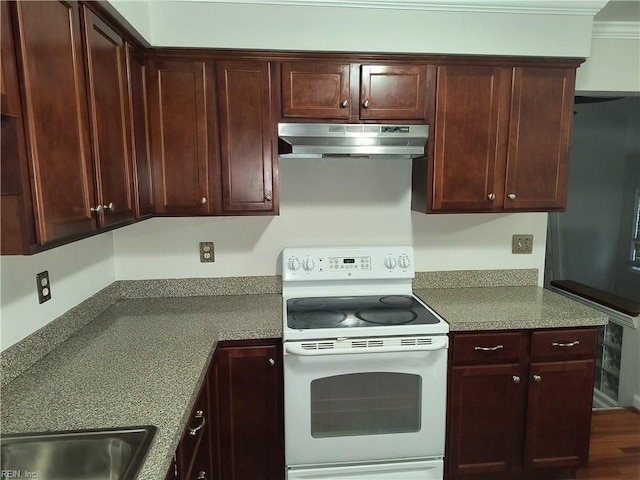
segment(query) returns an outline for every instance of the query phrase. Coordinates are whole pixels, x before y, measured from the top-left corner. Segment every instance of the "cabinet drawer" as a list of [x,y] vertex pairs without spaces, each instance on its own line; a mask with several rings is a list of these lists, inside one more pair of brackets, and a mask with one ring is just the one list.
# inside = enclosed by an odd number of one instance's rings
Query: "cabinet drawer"
[[454,363],[473,363],[477,362],[488,363],[494,363],[512,361],[518,361],[520,357],[522,338],[521,332],[491,333],[480,333],[458,334],[453,334],[453,349],[452,358]]
[[532,360],[551,359],[581,357],[593,357],[595,353],[597,334],[596,328],[589,328],[587,329],[569,329],[542,331],[534,331],[532,334],[532,349],[531,354]]

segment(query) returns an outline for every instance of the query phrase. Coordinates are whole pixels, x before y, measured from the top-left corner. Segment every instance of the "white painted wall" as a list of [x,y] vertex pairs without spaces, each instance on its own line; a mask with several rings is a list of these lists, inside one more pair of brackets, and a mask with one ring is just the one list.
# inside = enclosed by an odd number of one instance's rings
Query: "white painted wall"
[[577,71],[576,80],[576,90],[578,94],[607,94],[614,97],[622,93],[632,93],[638,95],[640,91],[640,21],[636,28],[638,32],[635,38],[593,38],[590,57],[580,67]]
[[138,0],[109,0],[119,13],[124,16],[127,20],[147,42],[151,43],[151,21],[149,9],[150,1]]
[[[30,256],[0,256],[0,310],[1,314],[0,329],[0,344],[2,350],[16,343],[115,281],[113,239],[112,232],[100,235]],[[49,272],[52,297],[48,302],[39,305],[36,287],[36,274],[45,270]]]
[[[283,246],[314,245],[343,245],[397,243],[414,245],[417,271],[440,270],[519,268],[543,268],[547,217],[546,213],[426,215],[410,212],[411,164],[409,160],[372,160],[359,158],[339,159],[303,159],[288,158],[280,160],[281,213],[276,217],[181,218],[157,218],[114,231],[116,279],[133,279],[236,276],[247,275],[272,275],[281,273],[280,254]],[[534,253],[530,255],[511,255],[511,235],[515,233],[534,233]],[[215,241],[216,263],[199,264],[198,245],[199,241]]]
[[252,5],[233,3],[178,1],[159,1],[149,4],[151,20],[151,41],[154,46],[181,46],[227,48],[304,50],[340,51],[395,52],[560,56],[572,56],[585,57],[589,55],[592,23],[592,15],[567,15],[496,13],[438,11],[281,5]]

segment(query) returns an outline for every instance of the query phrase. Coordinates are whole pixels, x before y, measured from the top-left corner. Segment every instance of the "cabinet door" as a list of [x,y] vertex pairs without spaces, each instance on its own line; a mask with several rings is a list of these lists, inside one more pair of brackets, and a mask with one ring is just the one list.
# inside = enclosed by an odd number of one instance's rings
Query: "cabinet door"
[[338,119],[347,120],[350,116],[350,63],[320,63],[284,62],[281,67],[282,85],[282,117],[291,117],[321,119]]
[[209,196],[208,162],[209,150],[207,112],[211,106],[207,104],[205,63],[198,61],[151,61],[149,67],[149,102],[151,125],[151,141],[154,166],[156,193],[156,213],[172,215],[198,215],[210,213],[211,203]]
[[502,181],[494,180],[503,178],[508,114],[510,87],[510,69],[478,66],[444,66],[438,68],[433,168],[433,211],[489,211],[502,208],[503,189]]
[[281,350],[278,344],[272,345],[222,348],[217,352],[219,441],[221,478],[228,480],[282,480],[284,473],[282,406],[282,381]]
[[127,58],[129,93],[129,111],[132,134],[132,150],[135,188],[137,215],[142,216],[154,213],[153,173],[149,151],[149,135],[146,74],[147,70],[145,59],[140,53],[134,51],[131,46],[127,43]]
[[[189,418],[188,423],[178,446],[172,467],[173,471],[172,479],[185,480],[208,479],[211,471],[210,444],[210,423],[212,413],[209,406],[209,385],[206,378]],[[170,467],[169,476],[172,473]]]
[[424,65],[396,65],[392,66],[378,65],[362,65],[361,70],[360,117],[364,120],[426,120],[427,93],[427,77],[428,67]]
[[277,213],[277,193],[274,189],[275,157],[276,157],[271,105],[271,85],[270,64],[266,62],[241,62],[229,61],[217,63],[217,87],[219,111],[222,200],[222,213]]
[[27,254],[35,241],[35,235],[33,222],[29,179],[27,171],[26,150],[17,66],[13,33],[13,25],[9,2],[3,0],[0,4],[0,29],[1,41],[0,68],[2,89],[0,103],[0,131],[0,192],[1,198],[0,213],[0,247],[2,255],[15,254]]
[[532,363],[530,370],[525,457],[525,468],[574,467],[587,464],[591,419],[591,407],[593,391],[594,360],[577,360],[545,363]]
[[131,172],[128,106],[128,95],[126,71],[126,55],[124,41],[119,35],[85,6],[83,7],[85,27],[85,44],[87,60],[88,91],[90,120],[97,193],[97,202],[104,207],[98,218],[100,226],[111,226],[133,220],[135,216]]
[[526,382],[521,381],[521,370],[518,364],[498,364],[496,365],[458,366],[452,367],[450,377],[447,423],[448,436],[445,457],[448,473],[452,475],[509,472],[517,463],[522,447],[523,417]]
[[565,208],[566,204],[569,142],[572,119],[575,76],[575,70],[561,68],[515,68],[514,73],[505,192],[505,209],[523,209],[560,210]]
[[20,58],[23,76],[28,149],[32,180],[38,242],[44,244],[68,237],[84,235],[97,229],[97,223],[91,211],[95,199],[87,114],[84,68],[79,9],[76,2],[56,1],[16,2]]

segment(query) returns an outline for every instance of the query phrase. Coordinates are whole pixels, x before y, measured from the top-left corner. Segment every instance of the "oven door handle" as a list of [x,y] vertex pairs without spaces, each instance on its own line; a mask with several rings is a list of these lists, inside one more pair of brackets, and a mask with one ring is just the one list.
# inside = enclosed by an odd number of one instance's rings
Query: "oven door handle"
[[428,344],[411,344],[383,346],[355,346],[350,342],[342,344],[341,342],[319,342],[285,343],[284,347],[286,354],[301,356],[315,356],[356,354],[381,353],[402,352],[435,351],[448,348],[448,338],[445,336],[441,338],[434,339]]

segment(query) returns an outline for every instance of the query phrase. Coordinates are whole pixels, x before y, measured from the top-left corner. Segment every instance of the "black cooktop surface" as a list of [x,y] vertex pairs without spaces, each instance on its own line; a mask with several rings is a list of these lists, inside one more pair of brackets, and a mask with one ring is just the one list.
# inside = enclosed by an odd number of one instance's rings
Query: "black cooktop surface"
[[287,299],[287,327],[294,329],[311,329],[357,327],[388,326],[431,324],[439,323],[440,319],[432,313],[413,297],[408,295],[397,295],[379,296],[370,296],[313,297]]

